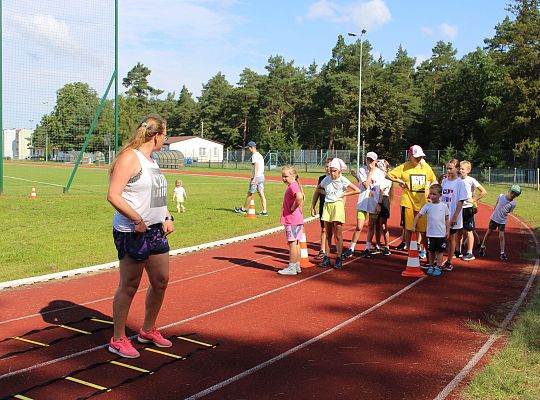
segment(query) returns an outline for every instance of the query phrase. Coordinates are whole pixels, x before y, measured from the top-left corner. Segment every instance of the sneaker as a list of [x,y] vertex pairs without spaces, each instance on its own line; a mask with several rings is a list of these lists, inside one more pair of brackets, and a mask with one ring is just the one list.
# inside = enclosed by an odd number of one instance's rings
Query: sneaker
[[402,251],[406,250],[406,243],[402,241],[397,247],[396,245],[396,250],[400,250]]
[[458,250],[457,249],[454,253],[454,257],[456,258],[460,258],[462,255],[460,251]]
[[475,260],[475,256],[471,253],[468,253],[466,254],[462,257],[463,262],[464,261],[470,261]]
[[486,253],[486,246],[482,245],[481,244],[479,252],[479,256],[484,257]]
[[508,258],[506,254],[505,253],[501,253],[500,256],[500,260],[504,261],[508,260]]
[[370,252],[370,250],[366,249],[361,253],[360,257],[363,258],[371,258],[372,256]]
[[246,210],[240,207],[235,207],[234,210],[236,213],[245,214],[246,214]]
[[432,273],[434,266],[430,264],[425,263],[427,264],[423,265],[420,265],[420,269],[429,274],[431,274],[426,271],[431,271]]
[[341,269],[343,266],[342,261],[342,257],[337,257],[336,260],[335,265],[332,267],[336,269]]
[[322,260],[326,255],[324,251],[320,251],[317,255],[316,257],[315,255],[315,259],[320,260]]
[[444,264],[442,268],[445,271],[451,271],[453,270],[453,266],[447,259]]
[[441,268],[437,266],[435,266],[432,273],[431,272],[431,276],[437,277],[442,275],[442,271],[443,272]]
[[379,245],[375,246],[371,252],[372,255],[381,254],[381,250],[379,246],[377,246]]
[[268,216],[268,213],[264,211],[262,211],[257,214],[260,216]]
[[297,270],[295,265],[285,268],[278,271],[278,274],[285,275],[295,275],[297,274]]
[[137,338],[140,343],[146,343],[153,342],[156,346],[161,347],[171,347],[173,343],[169,340],[164,338],[158,330],[154,327],[150,332],[144,332],[142,328],[139,331]]
[[342,257],[345,258],[349,258],[353,256],[354,252],[354,251],[349,248],[349,249],[344,250],[342,254]]
[[300,274],[301,272],[301,268],[299,263],[297,264],[295,264],[295,266],[297,274]]
[[140,354],[133,346],[130,340],[126,336],[122,336],[122,337],[115,341],[113,336],[111,339],[108,347],[108,351],[112,352],[126,358],[139,358]]
[[381,253],[383,256],[387,256],[391,255],[391,251],[387,248],[383,248],[385,249],[382,249]]
[[419,254],[419,258],[421,259],[425,259],[426,257],[426,251],[424,250],[420,250],[418,254]]
[[329,256],[325,256],[322,261],[322,262],[318,264],[321,267],[330,267],[331,265],[331,261]]

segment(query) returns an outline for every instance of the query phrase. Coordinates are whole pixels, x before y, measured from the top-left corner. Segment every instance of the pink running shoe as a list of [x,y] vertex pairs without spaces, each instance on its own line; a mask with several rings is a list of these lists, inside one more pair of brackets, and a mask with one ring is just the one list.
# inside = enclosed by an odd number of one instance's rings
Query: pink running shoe
[[171,347],[173,343],[169,340],[164,338],[158,330],[154,327],[150,332],[144,332],[142,328],[140,330],[137,338],[140,343],[144,343],[153,342],[156,346],[161,347]]
[[119,355],[126,358],[139,358],[140,354],[133,346],[130,340],[126,336],[122,336],[122,337],[115,341],[113,336],[110,340],[108,350],[111,352]]

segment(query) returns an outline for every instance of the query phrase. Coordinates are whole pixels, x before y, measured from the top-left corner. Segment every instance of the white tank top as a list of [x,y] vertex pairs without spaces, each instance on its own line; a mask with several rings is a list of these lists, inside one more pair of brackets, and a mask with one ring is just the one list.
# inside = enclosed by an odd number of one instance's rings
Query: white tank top
[[[133,209],[138,212],[147,226],[163,222],[166,216],[167,182],[158,165],[154,160],[150,161],[138,150],[133,149],[139,160],[141,167],[140,172],[129,180],[122,193],[122,196]],[[135,232],[135,226],[133,222],[118,211],[115,212],[113,220],[113,228],[122,232]]]

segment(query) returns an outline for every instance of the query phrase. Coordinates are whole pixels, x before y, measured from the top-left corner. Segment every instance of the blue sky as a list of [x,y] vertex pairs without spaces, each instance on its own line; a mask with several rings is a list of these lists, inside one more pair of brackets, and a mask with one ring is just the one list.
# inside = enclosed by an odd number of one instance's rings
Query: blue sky
[[[365,39],[371,43],[374,57],[382,56],[387,61],[393,60],[400,43],[410,56],[421,61],[429,57],[437,40],[452,42],[460,57],[483,44],[483,38],[494,36],[494,28],[507,14],[508,0],[287,0],[248,1],[242,0],[120,0],[119,74],[122,79],[137,62],[141,62],[151,69],[150,84],[157,88],[178,94],[183,84],[197,97],[203,84],[220,71],[235,85],[241,72],[246,66],[262,74],[270,55],[282,55],[287,61],[294,60],[296,66],[307,66],[314,61],[320,66],[328,61],[339,34],[345,35],[348,43],[355,41],[346,34],[366,29]],[[86,79],[99,93],[103,93],[113,68],[112,15],[111,0],[4,0],[4,82],[8,92],[25,96],[14,100],[11,107],[4,94],[4,127],[21,127],[36,123],[42,114],[50,111],[55,100],[55,91],[66,81]],[[16,79],[10,79],[9,59],[12,63]],[[25,72],[24,84],[16,74]],[[27,100],[30,89],[32,100]]]

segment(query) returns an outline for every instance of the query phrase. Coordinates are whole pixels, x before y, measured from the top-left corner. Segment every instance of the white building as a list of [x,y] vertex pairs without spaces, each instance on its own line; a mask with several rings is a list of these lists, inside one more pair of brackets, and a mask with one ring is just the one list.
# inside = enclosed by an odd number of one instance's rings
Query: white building
[[17,129],[3,129],[3,153],[1,157],[9,159],[15,159],[15,154],[17,154]]
[[30,144],[31,146],[31,138],[33,134],[34,130],[32,129],[20,129],[17,133],[17,146],[18,152],[17,150],[19,160],[29,159],[31,155]]
[[165,143],[163,150],[179,150],[184,156],[185,163],[189,163],[190,159],[196,162],[223,162],[223,144],[215,141],[195,136],[180,136],[178,137],[168,137]]
[[20,160],[29,159],[31,155],[30,145],[31,141],[31,137],[34,131],[33,129],[3,129],[3,157],[15,160]]

